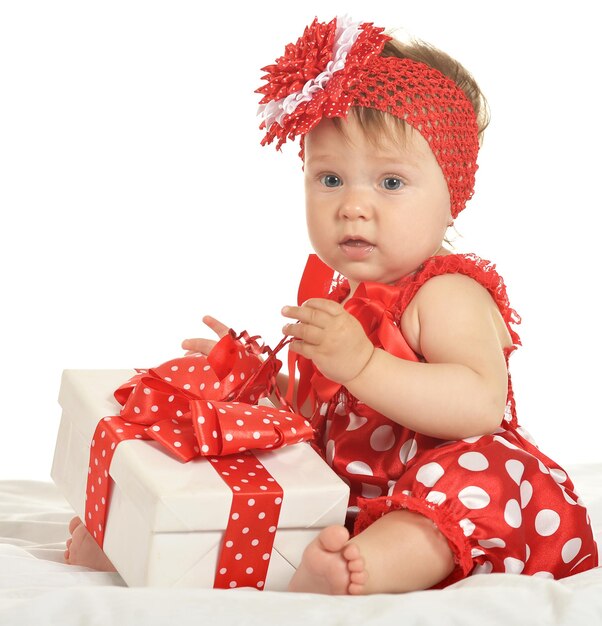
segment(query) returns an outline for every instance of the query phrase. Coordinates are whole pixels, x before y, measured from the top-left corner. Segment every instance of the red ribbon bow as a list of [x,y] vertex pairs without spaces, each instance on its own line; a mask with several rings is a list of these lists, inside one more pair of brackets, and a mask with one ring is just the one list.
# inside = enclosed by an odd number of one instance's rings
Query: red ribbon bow
[[[208,456],[215,469],[233,491],[232,504],[213,587],[252,586],[263,589],[283,496],[283,490],[250,450],[275,448],[311,439],[314,433],[308,421],[292,411],[251,404],[266,396],[275,384],[275,376],[281,364],[273,356],[285,344],[284,339],[274,351],[259,348],[255,340],[244,333],[236,339],[232,333],[222,338],[207,357],[196,355],[175,359],[147,371],[142,370],[115,391],[115,397],[123,406],[120,416],[105,417],[98,423],[91,445],[85,516],[86,526],[101,547],[103,543],[110,481],[109,468],[117,444],[127,439],[155,439],[184,462],[199,456]],[[268,351],[269,355],[262,363],[257,354]],[[236,472],[229,470],[235,462]]]
[[[381,348],[397,357],[418,362],[417,356],[408,345],[394,319],[393,311],[399,297],[399,288],[393,285],[365,281],[358,285],[353,296],[344,304],[344,308],[360,322],[368,338],[376,348]],[[297,394],[297,405],[301,407],[309,394],[314,393],[320,401],[326,402],[338,392],[342,385],[327,378],[307,359],[291,353],[289,357],[289,372],[292,377],[295,365],[299,368],[300,378]],[[333,271],[315,255],[310,255],[300,283],[298,298],[299,306],[312,297],[335,298],[337,287],[344,286],[349,293],[348,285],[333,280]]]

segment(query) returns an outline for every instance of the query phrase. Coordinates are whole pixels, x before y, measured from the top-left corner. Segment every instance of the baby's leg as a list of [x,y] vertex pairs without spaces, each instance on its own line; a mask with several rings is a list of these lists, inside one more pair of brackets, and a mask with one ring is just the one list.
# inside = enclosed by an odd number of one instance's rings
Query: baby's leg
[[348,531],[342,526],[328,527],[306,548],[300,566],[294,575],[289,586],[289,590],[333,594],[346,594],[397,593],[430,588],[447,577],[455,569],[453,554],[445,538],[431,521],[422,515],[405,510],[387,513],[350,541]]
[[74,517],[69,524],[69,531],[72,536],[67,541],[67,547],[65,551],[65,561],[70,564],[83,566],[102,571],[116,571],[114,567],[108,558],[90,534],[79,517]]

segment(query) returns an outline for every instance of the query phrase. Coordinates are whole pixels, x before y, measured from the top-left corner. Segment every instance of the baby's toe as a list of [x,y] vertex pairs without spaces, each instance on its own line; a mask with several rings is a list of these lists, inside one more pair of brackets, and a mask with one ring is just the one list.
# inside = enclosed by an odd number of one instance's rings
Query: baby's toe
[[343,526],[330,526],[321,531],[318,538],[323,549],[330,552],[339,552],[349,539],[349,531]]
[[348,589],[348,594],[351,595],[362,595],[364,592],[365,586],[362,584],[357,584],[353,582],[349,584]]
[[349,542],[342,551],[342,554],[345,559],[349,561],[353,561],[361,557],[359,548],[357,544],[353,542]]
[[72,535],[74,531],[79,525],[82,525],[82,521],[79,517],[75,517],[73,518],[72,518],[69,524],[69,531]]
[[361,585],[365,585],[368,579],[368,575],[365,569],[360,571],[350,573],[350,582],[354,584]]
[[363,557],[359,557],[359,558],[347,561],[347,567],[350,572],[359,572],[365,570],[365,562]]

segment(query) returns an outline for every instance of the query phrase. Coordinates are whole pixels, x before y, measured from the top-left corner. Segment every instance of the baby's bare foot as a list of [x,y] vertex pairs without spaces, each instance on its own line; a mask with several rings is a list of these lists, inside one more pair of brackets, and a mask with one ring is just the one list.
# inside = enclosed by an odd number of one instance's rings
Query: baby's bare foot
[[74,517],[69,524],[69,531],[72,536],[67,540],[65,554],[65,560],[68,564],[83,566],[102,571],[116,571],[111,562],[93,538],[89,533],[79,517]]
[[365,585],[368,579],[368,573],[365,568],[365,563],[364,559],[361,555],[359,546],[355,543],[349,541],[344,547],[342,551],[343,558],[347,561],[347,567],[349,571],[349,575],[350,581],[348,589],[348,594],[353,595],[359,595],[365,593]]
[[300,566],[292,577],[288,591],[322,593],[335,595],[354,594],[362,593],[362,589],[366,579],[363,560],[359,553],[359,548],[354,544],[349,543],[349,533],[344,526],[330,526],[321,531],[317,538],[305,549]]

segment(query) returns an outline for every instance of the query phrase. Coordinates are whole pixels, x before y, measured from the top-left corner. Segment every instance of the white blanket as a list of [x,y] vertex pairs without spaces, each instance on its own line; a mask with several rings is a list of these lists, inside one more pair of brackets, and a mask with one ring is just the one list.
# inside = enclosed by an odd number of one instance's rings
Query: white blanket
[[[0,624],[15,626],[38,624],[123,626],[137,624],[156,626],[172,623],[176,626],[215,624],[306,625],[310,623],[351,625],[378,624],[428,625],[455,624],[466,626],[487,624],[602,625],[602,567],[559,581],[505,574],[472,576],[442,591],[427,591],[397,595],[350,597],[254,591],[250,589],[219,590],[127,588],[118,574],[95,572],[86,568],[69,566],[63,562],[64,543],[68,535],[67,526],[73,512],[52,483],[25,481],[0,481]],[[568,468],[582,498],[588,506],[598,542],[602,546],[602,465],[585,465]]]

